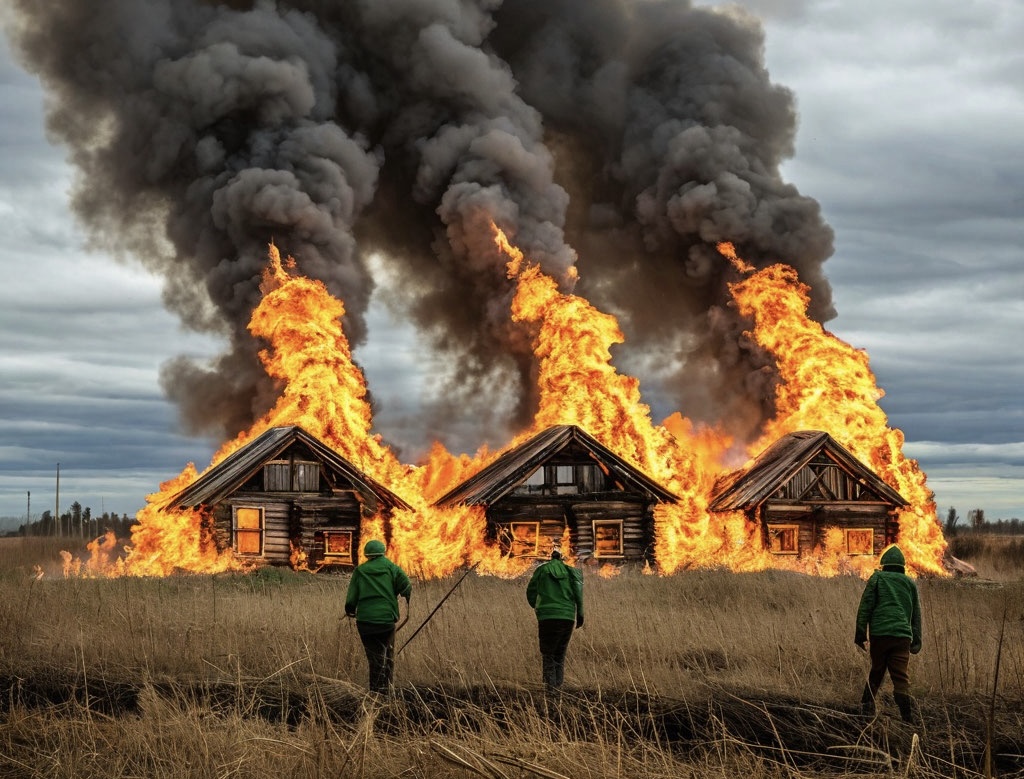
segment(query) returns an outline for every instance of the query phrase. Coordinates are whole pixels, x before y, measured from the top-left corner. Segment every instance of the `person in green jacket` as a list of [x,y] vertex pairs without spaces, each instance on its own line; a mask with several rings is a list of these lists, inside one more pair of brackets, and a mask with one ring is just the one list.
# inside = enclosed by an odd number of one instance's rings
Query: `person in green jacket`
[[346,616],[355,618],[358,632],[367,658],[369,669],[369,688],[371,692],[386,693],[390,691],[393,683],[395,626],[399,616],[398,595],[405,599],[407,614],[411,592],[411,583],[405,572],[396,564],[385,557],[386,547],[381,540],[369,540],[364,547],[364,554],[367,559],[354,570],[348,588],[345,601]]
[[871,670],[862,697],[862,713],[874,716],[876,696],[887,671],[893,683],[895,701],[905,722],[915,723],[917,718],[915,703],[910,693],[908,672],[910,655],[919,653],[922,646],[922,628],[920,600],[916,584],[905,572],[905,558],[899,547],[894,544],[883,550],[880,560],[881,568],[871,575],[862,594],[856,618],[855,644],[863,650],[867,641],[870,645]]
[[563,682],[565,656],[574,628],[582,628],[584,624],[583,583],[581,571],[564,563],[560,551],[556,548],[551,553],[551,559],[538,567],[534,572],[528,584],[526,594],[529,605],[534,609],[538,622],[539,647],[542,658],[542,676],[547,692],[552,693],[558,690]]

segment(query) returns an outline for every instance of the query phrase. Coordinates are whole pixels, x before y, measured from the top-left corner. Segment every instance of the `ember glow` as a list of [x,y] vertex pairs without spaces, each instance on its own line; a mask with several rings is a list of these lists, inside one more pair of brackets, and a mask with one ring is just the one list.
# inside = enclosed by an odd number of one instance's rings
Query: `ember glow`
[[[725,460],[736,442],[677,413],[660,424],[654,424],[636,378],[620,374],[612,363],[611,348],[625,340],[616,320],[577,295],[560,292],[556,281],[527,259],[496,226],[495,243],[508,258],[507,275],[514,288],[511,317],[533,328],[539,402],[532,425],[509,444],[510,448],[552,425],[577,425],[681,499],[655,508],[655,571],[664,575],[694,567],[725,566],[739,571],[781,566],[826,576],[850,570],[865,573],[877,563],[872,556],[851,560],[832,540],[800,557],[779,558],[764,550],[759,527],[740,514],[715,514],[706,508],[716,477],[742,464]],[[389,555],[418,578],[444,576],[464,565],[477,563],[479,572],[513,577],[529,569],[532,560],[505,557],[488,536],[482,507],[435,508],[431,502],[490,463],[499,452],[453,455],[437,442],[424,463],[404,466],[373,429],[365,376],[354,363],[341,323],[345,308],[320,282],[299,276],[273,245],[261,288],[263,298],[251,317],[249,331],[268,345],[260,354],[266,372],[279,383],[278,403],[249,429],[220,447],[210,468],[271,427],[298,425],[411,504],[385,520],[379,516],[363,518],[361,537],[390,537]],[[931,495],[917,463],[902,456],[903,434],[891,428],[877,403],[883,394],[869,368],[867,355],[834,337],[807,316],[808,292],[788,265],[776,265],[757,271],[741,260],[728,243],[718,247],[741,279],[729,286],[736,307],[752,324],[747,336],[776,358],[779,378],[775,417],[746,452],[752,458],[778,438],[794,430],[825,429],[912,504],[900,517],[900,542],[913,570],[943,575],[944,544]],[[80,574],[165,576],[177,570],[212,573],[243,566],[230,552],[217,551],[201,511],[167,511],[167,502],[199,476],[192,464],[150,496],[122,556],[110,537],[95,541],[86,564],[66,560]],[[293,550],[293,567],[305,566],[302,550]],[[568,529],[562,548],[568,550]]]

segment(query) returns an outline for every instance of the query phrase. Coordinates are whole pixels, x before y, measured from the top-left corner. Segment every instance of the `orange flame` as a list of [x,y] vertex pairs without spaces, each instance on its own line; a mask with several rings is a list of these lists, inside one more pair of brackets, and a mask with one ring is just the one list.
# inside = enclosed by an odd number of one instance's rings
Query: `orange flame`
[[[679,496],[679,503],[658,506],[655,511],[655,554],[660,574],[698,566],[727,566],[740,571],[782,566],[824,575],[858,567],[842,559],[835,538],[801,559],[774,557],[762,547],[759,527],[741,514],[718,515],[707,512],[710,492],[733,441],[713,429],[698,427],[678,413],[655,425],[635,378],[620,374],[612,364],[611,348],[625,340],[616,320],[577,295],[561,293],[553,279],[531,264],[496,226],[496,245],[509,256],[508,277],[515,285],[511,319],[531,325],[537,362],[538,408],[531,428],[522,432],[509,447],[552,425],[577,424],[623,458]],[[389,556],[421,579],[446,575],[464,564],[477,564],[479,573],[516,577],[530,568],[531,560],[507,558],[488,537],[484,509],[476,507],[435,508],[430,502],[487,465],[499,453],[454,456],[438,443],[419,467],[404,466],[373,430],[365,378],[354,362],[341,323],[345,308],[320,282],[296,275],[292,259],[283,262],[274,245],[262,282],[263,299],[252,314],[249,330],[268,345],[259,353],[267,373],[279,382],[279,397],[273,408],[250,428],[224,444],[211,461],[210,468],[272,426],[299,425],[408,502],[413,508],[362,519],[362,538],[390,538]],[[902,434],[889,428],[877,402],[882,395],[867,365],[867,356],[830,335],[806,316],[807,292],[792,269],[780,264],[759,272],[738,258],[728,243],[718,248],[746,278],[729,286],[739,311],[754,322],[749,336],[776,358],[780,379],[775,418],[748,452],[753,456],[786,432],[810,428],[828,430],[913,504],[901,518],[900,542],[910,564],[921,570],[940,574],[944,545],[931,497],[917,464],[901,456]],[[116,540],[109,537],[91,543],[87,575],[166,575],[177,570],[213,572],[243,567],[229,550],[218,549],[204,511],[168,511],[167,502],[199,476],[192,464],[148,499],[122,558],[115,551]],[[305,551],[293,548],[292,565],[306,568]],[[76,574],[82,565],[69,557],[65,568]],[[602,566],[601,575],[613,575],[618,569]],[[568,528],[561,547],[569,552]]]
[[[670,573],[689,559],[702,558],[692,532],[703,516],[706,520],[707,495],[715,477],[667,427],[653,424],[649,408],[641,399],[638,379],[619,374],[611,363],[611,346],[625,341],[615,318],[596,309],[582,297],[559,293],[555,281],[541,272],[538,266],[526,263],[521,252],[496,227],[498,244],[511,258],[507,270],[518,283],[512,306],[513,320],[531,322],[538,328],[534,350],[539,362],[538,378],[539,404],[533,428],[520,437],[530,436],[554,424],[578,424],[610,449],[679,496],[679,504],[659,507],[655,514],[655,556],[662,571]],[[677,417],[680,430],[693,430],[690,421]]]
[[[946,548],[932,495],[917,462],[902,455],[903,432],[889,427],[887,417],[877,403],[884,395],[871,371],[867,354],[835,337],[806,316],[809,289],[798,281],[795,269],[778,263],[729,286],[741,313],[755,321],[750,336],[775,357],[781,382],[776,395],[776,416],[765,428],[761,439],[750,447],[751,453],[758,453],[779,437],[794,430],[813,429],[828,431],[908,501],[911,507],[900,514],[898,541],[910,564],[918,570],[944,575],[942,561]],[[732,244],[721,244],[718,250],[748,274],[753,270],[737,258]]]

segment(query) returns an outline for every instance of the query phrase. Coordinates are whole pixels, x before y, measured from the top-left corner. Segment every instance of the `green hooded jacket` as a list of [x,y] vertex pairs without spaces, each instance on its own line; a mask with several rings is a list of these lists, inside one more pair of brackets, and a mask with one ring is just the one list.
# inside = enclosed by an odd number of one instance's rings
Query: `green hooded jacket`
[[915,653],[921,649],[922,637],[921,609],[917,586],[913,580],[904,573],[905,559],[900,549],[894,545],[884,551],[880,560],[882,568],[871,575],[862,594],[856,620],[856,641],[863,641],[867,636],[911,638],[911,650]]
[[561,559],[553,559],[537,567],[528,584],[526,594],[529,605],[534,609],[538,620],[558,619],[563,620],[582,620],[584,612],[583,599],[583,579],[581,571],[564,563]]
[[396,623],[399,617],[399,610],[397,596],[401,596],[408,600],[411,594],[411,583],[408,577],[400,567],[382,555],[369,558],[354,570],[348,587],[345,602],[345,611],[347,615],[355,617],[358,622],[377,624]]

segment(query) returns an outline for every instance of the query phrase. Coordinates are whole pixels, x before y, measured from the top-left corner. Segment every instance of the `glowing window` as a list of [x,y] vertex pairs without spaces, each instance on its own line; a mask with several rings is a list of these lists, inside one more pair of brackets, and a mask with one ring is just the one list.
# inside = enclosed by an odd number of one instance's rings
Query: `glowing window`
[[509,553],[511,557],[531,557],[539,555],[540,523],[536,522],[513,522],[508,525]]
[[847,554],[852,555],[874,555],[873,529],[869,528],[851,528],[845,530],[845,537]]
[[623,520],[596,520],[592,522],[594,539],[594,558],[622,557],[624,553],[623,542]]
[[323,530],[324,557],[336,561],[343,559],[351,561],[352,557],[353,537],[353,532],[350,530]]
[[768,524],[768,532],[770,547],[770,551],[775,554],[798,554],[799,550],[799,525]]
[[234,511],[234,524],[233,531],[235,552],[242,555],[263,555],[264,521],[263,508],[236,507]]

